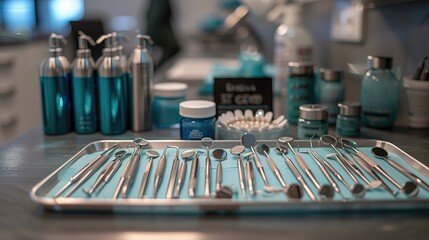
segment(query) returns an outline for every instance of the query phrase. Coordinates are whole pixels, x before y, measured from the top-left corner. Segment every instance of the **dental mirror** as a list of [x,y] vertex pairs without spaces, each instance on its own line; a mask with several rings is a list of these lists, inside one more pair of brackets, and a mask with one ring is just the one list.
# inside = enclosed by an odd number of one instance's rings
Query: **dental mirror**
[[160,155],[159,154],[157,151],[153,150],[147,150],[145,153],[146,155],[152,158],[156,158]]
[[255,145],[256,141],[256,137],[252,134],[243,134],[243,136],[241,138],[241,142],[243,146],[247,148],[251,148]]
[[193,150],[186,150],[181,153],[181,158],[185,160],[186,161],[187,161],[195,155],[197,153]]
[[223,149],[215,149],[212,153],[213,157],[219,161],[221,161],[225,160],[227,156],[227,152]]
[[232,147],[230,150],[231,154],[235,155],[239,155],[245,151],[245,147],[241,145],[239,145]]
[[330,145],[335,146],[337,142],[336,138],[332,136],[328,135],[324,135],[320,137],[321,142],[327,145]]
[[211,138],[207,137],[203,138],[201,140],[201,147],[207,150],[208,150],[212,147],[213,143],[213,140]]
[[[397,170],[409,178],[413,179],[412,175],[411,178],[409,177],[406,171],[405,172],[399,167],[395,167],[395,163],[391,160],[387,159],[388,155],[388,153],[385,149],[378,147],[373,147],[371,150],[372,154],[376,157],[382,159]],[[400,190],[406,194],[411,196],[415,196],[418,194],[419,190],[418,185],[413,182],[408,181],[403,184],[401,189]]]

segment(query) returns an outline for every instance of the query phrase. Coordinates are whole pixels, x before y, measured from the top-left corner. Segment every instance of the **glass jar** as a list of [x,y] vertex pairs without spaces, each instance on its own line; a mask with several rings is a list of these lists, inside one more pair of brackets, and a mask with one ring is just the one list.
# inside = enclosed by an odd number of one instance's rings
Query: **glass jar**
[[160,128],[178,128],[180,120],[179,109],[179,104],[186,99],[187,85],[183,83],[160,83],[154,85],[154,98],[152,104],[152,113],[154,125]]
[[314,134],[314,137],[319,137],[328,134],[329,127],[328,120],[328,110],[327,106],[321,105],[317,105],[310,104],[306,105],[299,106],[300,113],[299,111],[299,116],[297,130],[297,137],[300,139],[310,139]]
[[320,88],[319,95],[320,99],[319,103],[328,107],[328,118],[329,124],[334,125],[336,122],[338,111],[337,103],[344,101],[344,87],[342,83],[343,76],[343,72],[339,70],[327,69],[322,68],[319,73],[320,79]]
[[396,119],[398,104],[398,82],[391,70],[392,64],[392,58],[388,57],[380,57],[368,56],[368,67],[369,69],[363,77],[361,90],[362,124],[366,126],[377,128],[387,128],[392,127]]
[[342,136],[357,136],[360,134],[361,122],[361,117],[360,119],[361,111],[361,107],[360,103],[356,102],[344,102],[338,104],[339,112],[336,123],[336,131],[337,135]]
[[310,104],[313,102],[314,82],[313,64],[309,63],[297,62],[289,62],[289,76],[287,84],[287,94],[286,113],[288,122],[296,124],[298,120],[300,110],[299,109],[300,106],[306,104]]
[[185,101],[180,103],[180,114],[181,118],[180,123],[180,135],[182,140],[200,140],[205,137],[215,138],[215,122],[216,106],[214,102],[202,100],[192,100],[190,101]]

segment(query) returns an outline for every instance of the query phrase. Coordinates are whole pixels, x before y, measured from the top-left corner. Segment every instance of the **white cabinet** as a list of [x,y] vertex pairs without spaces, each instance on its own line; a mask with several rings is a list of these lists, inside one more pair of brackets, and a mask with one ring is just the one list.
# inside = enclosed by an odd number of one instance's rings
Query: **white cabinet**
[[20,135],[29,129],[42,124],[40,96],[40,86],[38,76],[38,70],[40,63],[46,55],[47,44],[45,38],[37,41],[7,46],[0,46],[0,145]]

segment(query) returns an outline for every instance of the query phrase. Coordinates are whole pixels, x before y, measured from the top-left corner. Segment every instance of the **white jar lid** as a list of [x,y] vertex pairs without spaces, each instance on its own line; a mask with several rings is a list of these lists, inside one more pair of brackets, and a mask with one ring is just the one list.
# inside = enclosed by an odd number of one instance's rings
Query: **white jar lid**
[[181,116],[191,118],[206,118],[215,116],[216,112],[216,107],[215,103],[211,101],[201,100],[192,100],[188,101],[184,101],[180,103],[180,108],[179,112]]
[[187,84],[183,83],[175,82],[170,82],[166,83],[159,83],[154,85],[154,96],[163,97],[179,97],[186,96],[187,86],[188,88]]

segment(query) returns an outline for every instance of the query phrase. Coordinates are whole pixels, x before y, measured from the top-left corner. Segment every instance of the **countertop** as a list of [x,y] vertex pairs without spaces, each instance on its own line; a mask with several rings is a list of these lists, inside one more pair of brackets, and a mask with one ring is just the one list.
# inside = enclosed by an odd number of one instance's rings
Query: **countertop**
[[[31,188],[89,143],[93,141],[109,139],[132,139],[138,136],[150,139],[179,139],[179,130],[155,129],[149,132],[136,133],[130,132],[121,135],[109,136],[99,134],[81,135],[73,133],[57,136],[46,136],[40,127],[31,130],[20,137],[0,147],[0,239],[132,239],[136,238],[177,239],[315,239],[427,239],[427,229],[429,225],[429,211],[383,211],[371,212],[367,211],[303,213],[278,213],[251,215],[237,215],[233,214],[215,215],[211,214],[199,215],[162,214],[158,215],[148,214],[121,214],[80,212],[70,213],[62,213],[46,210],[32,202],[29,195]],[[390,130],[377,130],[363,128],[363,137],[368,138],[385,140],[393,143],[425,164],[429,166],[429,130],[415,130],[404,128],[397,128]],[[293,125],[289,130],[292,136],[297,132]]]

